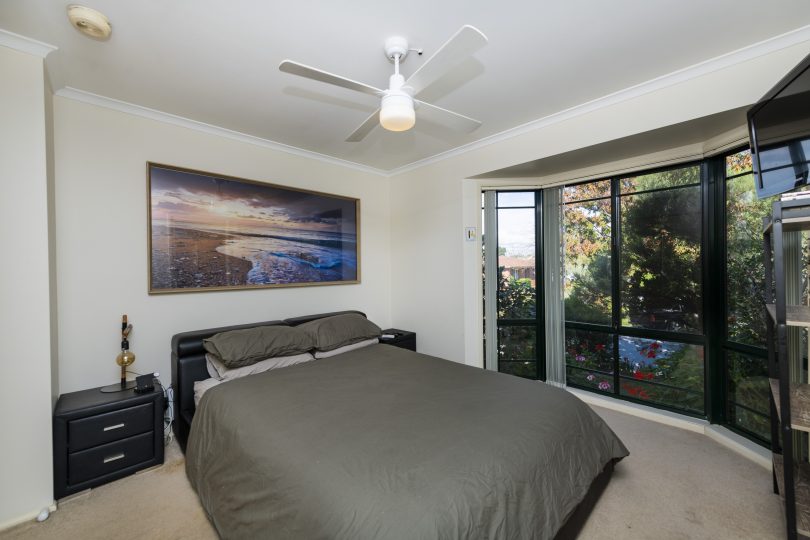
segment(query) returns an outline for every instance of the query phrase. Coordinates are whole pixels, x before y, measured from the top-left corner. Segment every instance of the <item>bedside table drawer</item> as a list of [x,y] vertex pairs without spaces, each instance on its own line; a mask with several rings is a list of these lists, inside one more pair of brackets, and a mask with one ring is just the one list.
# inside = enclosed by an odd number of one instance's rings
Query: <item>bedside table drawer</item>
[[150,432],[93,448],[70,454],[68,458],[68,484],[75,484],[111,473],[124,468],[152,459],[154,452],[154,432]]
[[140,405],[68,422],[68,436],[69,452],[75,452],[128,437],[154,429],[154,410],[152,402]]

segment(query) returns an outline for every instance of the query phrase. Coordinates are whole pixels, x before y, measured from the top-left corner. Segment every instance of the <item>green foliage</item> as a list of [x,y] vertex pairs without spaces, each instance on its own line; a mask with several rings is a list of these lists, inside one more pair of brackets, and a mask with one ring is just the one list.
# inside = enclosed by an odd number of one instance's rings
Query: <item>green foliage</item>
[[[498,351],[499,371],[526,378],[534,379],[538,377],[535,352],[536,342],[535,330],[533,326],[518,327],[500,327],[498,331]],[[498,267],[498,286],[497,290],[498,318],[523,319],[534,319],[536,312],[536,292],[529,279],[516,279],[512,276],[505,276],[505,267]],[[505,255],[505,248],[501,247],[498,255]],[[485,272],[482,266],[482,274],[485,281]]]
[[[586,202],[576,202],[567,204],[564,208],[565,268],[564,294],[566,319],[571,321],[610,324],[612,314],[611,293],[611,257],[610,253],[611,229],[610,199],[603,198]],[[582,200],[604,195],[606,187],[609,195],[609,182],[601,181],[589,184],[582,184],[565,188],[567,200]]]
[[[656,312],[669,311],[673,313],[672,324],[694,331],[700,331],[700,315],[702,308],[701,266],[700,262],[702,229],[700,189],[696,186],[626,196],[621,199],[622,236],[621,255],[622,277],[622,313],[635,325],[650,327],[653,323],[649,317]],[[645,176],[643,184],[646,189],[662,188],[698,180],[698,167],[691,167],[657,173]]]
[[752,175],[747,175],[727,181],[727,202],[726,206],[727,226],[727,254],[728,331],[729,339],[743,343],[765,347],[764,290],[764,262],[762,258],[762,218],[769,215],[773,198],[763,200],[755,197]]
[[565,315],[568,320],[591,323],[604,324],[610,324],[611,318],[611,260],[609,251],[596,254],[591,260],[591,264],[586,267],[584,271],[576,273],[576,278],[571,284],[565,299]]
[[536,356],[536,331],[534,327],[504,326],[498,330],[498,345],[499,371],[527,378],[534,379],[538,378]]
[[[729,411],[731,422],[754,433],[766,440],[770,438],[769,409],[769,386],[766,367],[764,359],[739,353],[728,353],[727,358],[729,389],[729,400],[732,404]],[[735,407],[733,403],[737,403],[745,407]]]
[[514,319],[534,319],[536,311],[535,290],[529,279],[515,279],[513,276],[504,276],[504,267],[499,267],[498,308],[498,314],[499,318]]

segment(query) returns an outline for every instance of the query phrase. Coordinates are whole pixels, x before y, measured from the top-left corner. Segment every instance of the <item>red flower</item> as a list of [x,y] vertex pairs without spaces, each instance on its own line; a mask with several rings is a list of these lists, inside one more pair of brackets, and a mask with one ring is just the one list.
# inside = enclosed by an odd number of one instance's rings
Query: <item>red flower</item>
[[629,396],[634,397],[645,400],[649,400],[650,396],[644,389],[637,387],[631,385],[626,383],[622,383],[622,388]]
[[603,351],[605,348],[604,344],[600,344],[602,343],[595,345],[595,350],[598,351]]
[[641,390],[640,388],[627,384],[623,384],[622,387],[629,395],[634,397],[638,395]]
[[648,359],[649,358],[655,358],[656,356],[656,354],[654,350],[649,350],[646,355]]
[[660,343],[656,342],[652,342],[654,343],[650,344],[650,348],[655,349],[659,348],[660,347]]

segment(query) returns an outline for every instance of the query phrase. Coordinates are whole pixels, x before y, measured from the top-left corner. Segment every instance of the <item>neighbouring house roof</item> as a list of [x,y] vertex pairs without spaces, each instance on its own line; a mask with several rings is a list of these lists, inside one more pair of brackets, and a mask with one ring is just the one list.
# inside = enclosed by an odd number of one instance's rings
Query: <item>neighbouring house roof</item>
[[516,257],[500,256],[498,260],[498,266],[508,268],[532,268],[535,266],[535,262],[534,258],[520,258]]

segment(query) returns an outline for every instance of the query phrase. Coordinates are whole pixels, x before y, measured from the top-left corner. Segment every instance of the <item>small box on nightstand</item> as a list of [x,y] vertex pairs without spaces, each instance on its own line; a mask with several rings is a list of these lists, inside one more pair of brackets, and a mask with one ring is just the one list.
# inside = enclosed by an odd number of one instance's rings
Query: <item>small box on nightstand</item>
[[[416,334],[413,332],[391,328],[382,331],[383,337],[380,338],[380,343],[392,345],[398,347],[416,351]],[[392,337],[386,337],[388,336],[394,336]]]
[[164,459],[164,399],[162,386],[157,381],[153,391],[139,394],[130,389],[112,393],[102,393],[100,388],[62,394],[56,404],[53,416],[54,471],[54,498],[59,499],[86,489],[97,486],[162,463]]

